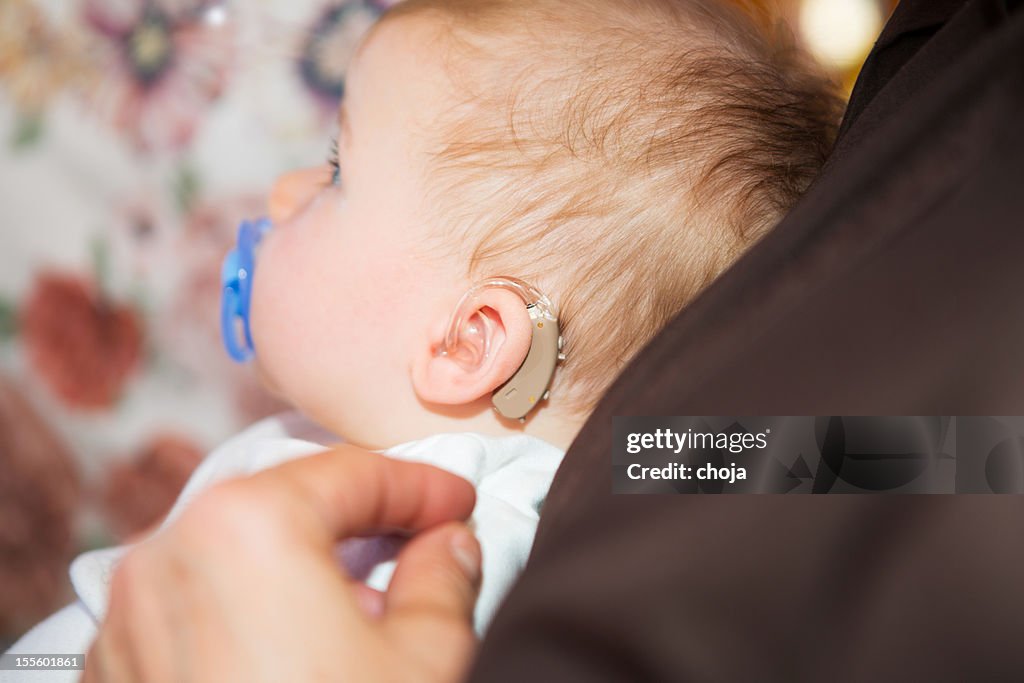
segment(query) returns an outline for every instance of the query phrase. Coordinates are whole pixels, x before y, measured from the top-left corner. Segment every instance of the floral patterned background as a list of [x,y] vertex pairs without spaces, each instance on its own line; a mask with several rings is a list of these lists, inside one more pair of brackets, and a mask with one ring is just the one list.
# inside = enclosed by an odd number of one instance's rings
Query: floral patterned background
[[[85,550],[120,543],[159,520],[203,455],[244,426],[284,407],[263,392],[245,368],[232,364],[220,346],[218,316],[220,263],[242,218],[263,214],[264,193],[280,171],[324,161],[348,60],[360,36],[392,0],[0,0],[0,652],[34,623],[72,599],[66,571],[71,557]],[[798,0],[768,1],[795,22]],[[835,72],[849,83],[857,70],[845,64]],[[848,3],[852,0],[814,0],[814,4]],[[890,9],[890,0],[865,0]]]
[[298,0],[217,2],[193,0],[0,0],[0,651],[41,618],[72,599],[66,569],[75,553],[121,542],[160,518],[203,455],[241,427],[284,407],[263,393],[245,367],[233,365],[220,346],[218,319],[220,261],[232,243],[240,218],[262,214],[265,190],[280,171],[325,160],[347,61],[359,37],[388,4],[385,0]]

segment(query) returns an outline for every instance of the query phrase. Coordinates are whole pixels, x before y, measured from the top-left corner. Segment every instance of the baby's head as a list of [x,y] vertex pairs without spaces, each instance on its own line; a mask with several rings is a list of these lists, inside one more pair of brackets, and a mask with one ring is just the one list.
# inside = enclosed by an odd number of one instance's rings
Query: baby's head
[[[259,369],[266,384],[317,421],[358,444],[377,449],[446,430],[499,434],[525,430],[566,448],[598,399],[630,358],[693,297],[775,224],[814,178],[829,151],[841,106],[828,85],[797,53],[765,38],[745,12],[712,0],[409,0],[393,8],[369,34],[349,67],[338,142],[338,171],[326,166],[283,176],[272,191],[269,210],[275,226],[264,242],[253,287],[252,325]],[[556,370],[550,395],[523,423],[503,419],[491,409],[490,395],[516,372],[529,350],[532,324],[521,297],[502,288],[484,289],[472,309],[459,353],[440,354],[455,306],[473,284],[494,276],[519,277],[547,295],[558,310],[567,358]]]

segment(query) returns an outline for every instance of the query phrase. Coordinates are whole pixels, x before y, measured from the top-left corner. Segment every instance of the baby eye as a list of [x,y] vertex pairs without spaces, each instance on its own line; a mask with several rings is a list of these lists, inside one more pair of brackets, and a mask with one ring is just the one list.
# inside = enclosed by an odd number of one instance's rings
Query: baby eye
[[328,159],[328,163],[332,170],[331,184],[334,186],[340,186],[341,180],[340,166],[338,148],[338,143],[337,138],[333,138],[331,142],[330,153]]

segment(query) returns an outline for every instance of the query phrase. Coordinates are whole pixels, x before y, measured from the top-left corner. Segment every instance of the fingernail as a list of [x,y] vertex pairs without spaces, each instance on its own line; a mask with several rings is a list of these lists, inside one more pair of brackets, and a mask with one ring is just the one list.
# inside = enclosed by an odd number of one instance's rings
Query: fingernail
[[476,581],[480,574],[481,559],[478,544],[468,531],[459,531],[454,534],[450,542],[452,554],[470,580]]

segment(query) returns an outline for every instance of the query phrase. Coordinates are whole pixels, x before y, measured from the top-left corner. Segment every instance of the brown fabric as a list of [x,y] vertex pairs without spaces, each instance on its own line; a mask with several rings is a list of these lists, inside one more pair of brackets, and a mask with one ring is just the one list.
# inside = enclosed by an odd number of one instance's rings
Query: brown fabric
[[529,565],[495,619],[470,677],[474,681],[734,680],[739,681],[1024,680],[1024,651],[1016,643],[1024,628],[1024,499],[1019,496],[666,496],[612,496],[609,474],[612,415],[841,414],[1024,414],[1024,11],[1008,0],[905,0],[892,19],[859,84],[833,158],[797,209],[650,344],[615,384],[572,446],[552,488]]

